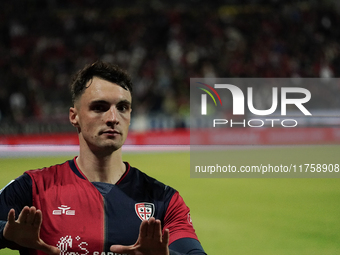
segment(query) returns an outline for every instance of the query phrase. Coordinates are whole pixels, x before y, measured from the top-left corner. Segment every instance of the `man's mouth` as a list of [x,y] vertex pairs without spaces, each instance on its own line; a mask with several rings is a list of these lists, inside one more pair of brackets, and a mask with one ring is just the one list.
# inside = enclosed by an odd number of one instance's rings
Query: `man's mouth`
[[119,131],[112,129],[108,130],[105,130],[101,132],[101,134],[116,135],[121,134]]

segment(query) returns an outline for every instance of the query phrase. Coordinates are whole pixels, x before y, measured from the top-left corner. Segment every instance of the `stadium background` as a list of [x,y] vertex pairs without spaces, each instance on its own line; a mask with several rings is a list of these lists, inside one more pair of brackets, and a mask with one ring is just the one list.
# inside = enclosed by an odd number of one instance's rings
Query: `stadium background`
[[[0,153],[0,175],[1,187],[26,170],[62,162],[76,154],[76,150],[65,150],[68,156],[46,157],[46,146],[34,153],[29,149],[30,158],[17,147],[8,145],[55,143],[74,144],[74,130],[67,120],[70,97],[68,83],[72,73],[86,64],[99,59],[116,63],[127,69],[133,78],[134,92],[131,132],[131,144],[182,145],[171,147],[172,152],[149,152],[150,147],[142,147],[142,151],[127,150],[124,159],[179,190],[192,210],[192,218],[199,237],[207,254],[338,254],[340,250],[340,219],[340,195],[339,180],[332,179],[189,179],[189,153],[186,149],[189,142],[189,78],[196,77],[340,77],[340,31],[339,4],[335,1],[306,1],[222,0],[210,2],[197,0],[164,2],[160,1],[126,1],[122,2],[85,0],[29,0],[25,1],[13,0],[0,3],[0,142],[2,146]],[[314,163],[339,163],[339,145],[315,146],[302,146],[232,150],[228,156],[239,162],[249,162],[264,155],[269,162],[278,163],[287,162],[286,156],[297,155],[294,159],[297,164],[303,164],[315,158],[324,161]],[[316,95],[320,102],[327,101],[331,110],[336,111],[340,109],[338,94],[328,94],[321,92]],[[17,254],[9,250],[2,250],[0,254]]]

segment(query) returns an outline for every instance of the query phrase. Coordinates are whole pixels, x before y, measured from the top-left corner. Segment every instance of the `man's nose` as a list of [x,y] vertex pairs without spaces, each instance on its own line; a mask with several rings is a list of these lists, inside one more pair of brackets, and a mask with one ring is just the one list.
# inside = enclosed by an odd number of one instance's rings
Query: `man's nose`
[[111,107],[107,112],[106,117],[106,122],[108,125],[117,124],[118,122],[118,113],[116,108],[115,107]]

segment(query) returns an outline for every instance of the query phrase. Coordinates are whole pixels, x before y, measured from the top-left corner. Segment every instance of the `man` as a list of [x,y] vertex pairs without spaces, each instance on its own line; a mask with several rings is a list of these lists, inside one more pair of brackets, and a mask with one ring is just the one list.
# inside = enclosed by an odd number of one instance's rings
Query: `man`
[[101,255],[124,254],[148,255],[191,254],[205,254],[198,240],[190,220],[189,210],[176,190],[161,183],[143,173],[122,160],[121,148],[127,137],[131,114],[132,86],[129,76],[116,66],[101,62],[97,62],[79,71],[75,76],[71,84],[73,100],[73,107],[70,108],[69,115],[70,122],[78,131],[80,150],[79,156],[62,164],[41,169],[26,172],[2,190],[0,196],[0,248],[7,247],[20,250],[20,254],[86,254]]

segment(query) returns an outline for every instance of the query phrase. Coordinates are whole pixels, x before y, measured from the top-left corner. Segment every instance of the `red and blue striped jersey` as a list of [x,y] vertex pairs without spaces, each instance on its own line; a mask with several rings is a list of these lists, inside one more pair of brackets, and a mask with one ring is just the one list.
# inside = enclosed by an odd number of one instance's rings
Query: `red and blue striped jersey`
[[[114,254],[108,250],[112,244],[130,245],[134,244],[138,238],[141,221],[153,217],[161,220],[163,229],[170,229],[170,250],[172,246],[180,252],[185,253],[189,250],[178,250],[178,242],[182,240],[193,244],[192,250],[196,250],[205,254],[199,243],[190,218],[190,211],[179,194],[176,190],[158,181],[126,163],[126,172],[116,184],[89,182],[80,170],[74,159],[61,164],[41,169],[28,171],[0,193],[0,220],[4,221],[10,208],[15,208],[18,214],[25,205],[32,205],[41,210],[43,214],[43,221],[40,236],[46,243],[59,247],[62,255],[76,254],[81,255],[91,254],[95,255]],[[38,251],[30,251],[30,254],[44,254]]]

